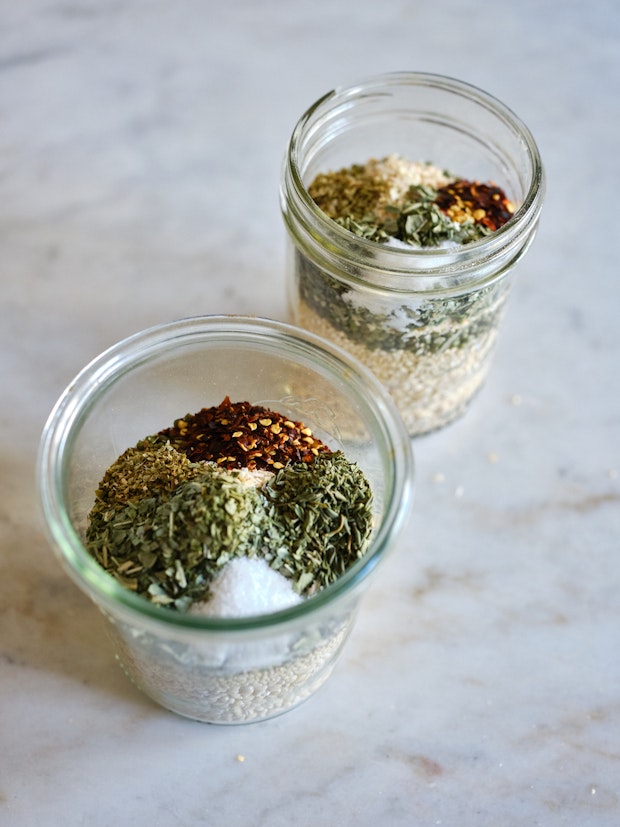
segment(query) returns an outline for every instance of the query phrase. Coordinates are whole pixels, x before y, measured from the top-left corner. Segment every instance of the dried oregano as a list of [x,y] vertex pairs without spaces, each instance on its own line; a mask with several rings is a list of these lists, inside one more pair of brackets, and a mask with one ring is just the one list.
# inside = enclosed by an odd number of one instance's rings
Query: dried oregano
[[192,462],[183,454],[173,449],[169,443],[163,442],[158,445],[145,445],[128,449],[108,468],[97,489],[95,511],[138,501],[148,496],[171,493],[180,482],[202,473],[202,467]]

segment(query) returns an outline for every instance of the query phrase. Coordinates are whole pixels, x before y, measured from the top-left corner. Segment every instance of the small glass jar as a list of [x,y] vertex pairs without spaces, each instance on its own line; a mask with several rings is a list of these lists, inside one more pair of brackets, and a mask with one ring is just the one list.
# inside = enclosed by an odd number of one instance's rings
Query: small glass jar
[[[144,331],[112,347],[84,368],[59,399],[45,426],[39,451],[38,481],[46,528],[53,546],[66,571],[103,612],[118,660],[131,680],[156,702],[181,715],[211,723],[244,723],[279,715],[309,697],[329,676],[351,628],[361,594],[402,527],[412,499],[413,462],[408,435],[392,401],[372,375],[347,354],[308,333],[281,323],[252,318],[216,316],[182,320]],[[367,553],[332,584],[294,606],[269,614],[232,618],[187,614],[158,606],[121,585],[94,560],[85,547],[86,524],[102,475],[124,450],[190,412],[221,403],[227,394],[233,400],[262,405],[303,423],[334,450],[340,449],[362,468],[373,490],[373,529]]]
[[[307,110],[294,128],[284,162],[281,189],[281,208],[288,233],[287,286],[291,321],[347,349],[375,373],[392,395],[412,436],[442,427],[463,413],[482,385],[487,374],[511,280],[509,276],[534,237],[543,200],[544,176],[538,149],[527,127],[502,103],[471,85],[439,75],[395,72],[328,93]],[[359,237],[326,216],[309,195],[308,188],[318,173],[325,173],[397,154],[410,161],[430,162],[460,178],[499,185],[516,208],[510,220],[490,235],[468,244],[432,247],[393,246]]]

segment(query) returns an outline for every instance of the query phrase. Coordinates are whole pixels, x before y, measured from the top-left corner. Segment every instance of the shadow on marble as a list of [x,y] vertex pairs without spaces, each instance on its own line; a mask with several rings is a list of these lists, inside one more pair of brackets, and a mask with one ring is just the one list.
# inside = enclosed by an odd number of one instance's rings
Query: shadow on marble
[[0,625],[0,669],[51,673],[87,687],[96,687],[97,691],[120,697],[126,702],[132,702],[155,709],[155,705],[130,683],[115,660],[111,642],[107,638],[103,619],[96,608],[78,589],[64,573],[54,558],[45,538],[38,528],[13,527],[13,542],[5,546],[4,562],[0,567],[0,598],[3,610],[3,619]]

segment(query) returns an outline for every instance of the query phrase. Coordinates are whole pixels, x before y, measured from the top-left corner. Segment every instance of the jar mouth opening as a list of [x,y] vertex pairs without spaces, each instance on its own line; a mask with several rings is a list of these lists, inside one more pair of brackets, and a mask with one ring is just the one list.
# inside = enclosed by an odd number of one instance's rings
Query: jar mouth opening
[[[414,272],[419,279],[433,278],[445,271],[467,268],[470,262],[493,257],[536,224],[541,210],[545,184],[543,167],[537,146],[529,129],[512,110],[488,93],[466,82],[438,74],[415,72],[393,72],[373,77],[349,86],[335,88],[321,97],[304,112],[295,126],[288,145],[284,176],[291,200],[288,206],[308,223],[310,234],[314,240],[324,238],[330,246],[342,252],[347,259],[365,262],[380,271],[397,275]],[[468,243],[437,247],[409,247],[376,242],[356,235],[329,217],[313,200],[304,181],[304,142],[315,138],[323,118],[340,107],[343,113],[357,102],[389,96],[394,89],[422,86],[465,99],[491,113],[496,120],[503,123],[517,139],[529,166],[528,184],[511,218],[490,235]],[[364,159],[353,158],[350,163],[363,163]],[[283,192],[283,205],[288,194]]]
[[[234,315],[193,317],[149,328],[125,339],[105,351],[83,368],[60,397],[51,412],[42,434],[37,462],[39,497],[48,538],[71,577],[103,607],[123,610],[155,625],[220,634],[224,632],[236,633],[288,626],[318,613],[341,597],[354,591],[378,564],[404,523],[413,497],[413,459],[410,442],[404,426],[391,401],[371,374],[339,348],[291,325],[264,318]],[[124,587],[102,568],[87,550],[71,515],[66,498],[66,475],[72,432],[79,427],[98,398],[123,369],[128,372],[147,357],[149,349],[161,350],[192,337],[219,335],[234,328],[240,336],[255,335],[257,345],[260,339],[293,342],[298,351],[325,359],[336,376],[346,376],[359,395],[364,385],[364,396],[392,459],[383,516],[364,556],[335,581],[316,594],[288,608],[269,613],[239,617],[216,617],[185,614],[158,606]]]

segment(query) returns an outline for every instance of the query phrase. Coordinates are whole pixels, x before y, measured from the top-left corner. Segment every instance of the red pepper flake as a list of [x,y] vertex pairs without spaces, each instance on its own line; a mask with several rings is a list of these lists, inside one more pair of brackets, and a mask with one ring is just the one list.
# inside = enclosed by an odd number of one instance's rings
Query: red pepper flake
[[311,431],[304,423],[294,421],[261,406],[253,406],[248,401],[232,403],[227,395],[220,405],[204,409],[175,421],[174,426],[160,431],[157,436],[164,437],[177,450],[187,456],[193,462],[206,461],[215,462],[222,468],[278,469],[290,462],[302,462],[311,463],[319,453],[331,451],[322,441],[313,436]]
[[438,193],[435,202],[440,209],[447,214],[450,219],[459,223],[470,221],[483,225],[493,232],[508,221],[514,213],[514,205],[510,202],[501,188],[491,184],[485,184],[463,180],[457,180],[438,189]]

